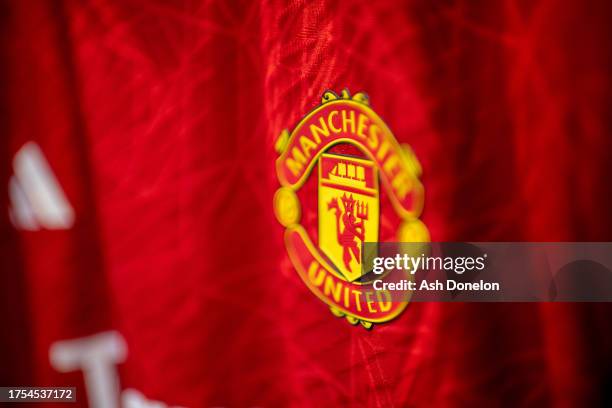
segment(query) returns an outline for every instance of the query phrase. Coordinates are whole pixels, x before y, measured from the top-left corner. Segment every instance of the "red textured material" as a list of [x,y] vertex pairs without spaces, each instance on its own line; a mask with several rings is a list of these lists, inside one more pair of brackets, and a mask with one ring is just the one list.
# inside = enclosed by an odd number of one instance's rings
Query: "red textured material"
[[[58,374],[49,363],[50,343],[115,328],[127,340],[128,358],[121,366],[121,388],[135,388],[151,399],[182,406],[408,406],[583,405],[602,402],[612,377],[612,306],[599,304],[411,304],[399,318],[369,332],[337,318],[303,285],[288,259],[282,240],[283,230],[274,217],[271,200],[278,185],[274,168],[276,137],[318,104],[325,89],[368,92],[371,104],[401,142],[410,144],[421,162],[426,196],[423,218],[435,241],[612,241],[612,147],[610,111],[612,104],[612,6],[609,2],[531,1],[470,2],[210,1],[4,1],[1,8],[0,185],[7,186],[14,154],[29,139],[39,144],[75,210],[77,223],[68,231],[15,231],[4,210],[0,215],[0,311],[8,327],[0,337],[0,385],[83,385],[81,373]],[[7,194],[1,194],[3,209],[9,206]]]

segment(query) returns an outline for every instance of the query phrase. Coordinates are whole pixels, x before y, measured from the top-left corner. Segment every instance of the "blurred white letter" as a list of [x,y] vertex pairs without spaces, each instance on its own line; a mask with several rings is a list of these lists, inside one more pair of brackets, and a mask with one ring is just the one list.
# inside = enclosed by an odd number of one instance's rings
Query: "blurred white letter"
[[88,396],[89,406],[93,408],[116,408],[119,403],[119,380],[116,365],[126,360],[127,350],[124,340],[118,332],[105,332],[88,337],[57,342],[50,347],[50,361],[52,366],[60,372],[68,372],[82,369]]

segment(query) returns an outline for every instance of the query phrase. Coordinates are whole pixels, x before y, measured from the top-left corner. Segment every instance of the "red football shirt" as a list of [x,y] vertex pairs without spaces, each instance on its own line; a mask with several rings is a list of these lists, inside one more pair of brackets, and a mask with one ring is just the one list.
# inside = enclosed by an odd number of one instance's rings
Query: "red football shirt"
[[272,198],[277,188],[275,139],[317,105],[325,89],[365,91],[398,140],[411,146],[422,165],[425,190],[424,220],[434,241],[595,241],[612,239],[610,135],[610,5],[605,2],[502,2],[434,4],[426,1],[335,2],[97,1],[15,1],[2,4],[1,140],[4,215],[0,216],[1,313],[7,322],[0,340],[1,385],[77,386],[78,404],[100,401],[136,406],[146,400],[181,406],[370,406],[586,404],[600,402],[610,377],[611,341],[609,306],[593,304],[411,304],[398,319],[368,331],[336,318],[302,283],[290,262],[283,244],[283,230],[274,217]]

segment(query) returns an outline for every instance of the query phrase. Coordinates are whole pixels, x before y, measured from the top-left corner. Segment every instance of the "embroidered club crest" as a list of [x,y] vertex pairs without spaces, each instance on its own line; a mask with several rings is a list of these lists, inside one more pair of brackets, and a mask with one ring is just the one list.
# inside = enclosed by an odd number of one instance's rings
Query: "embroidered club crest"
[[300,277],[312,292],[327,305],[335,316],[345,318],[352,324],[359,324],[368,329],[375,323],[382,323],[396,318],[405,308],[408,302],[392,302],[390,294],[374,290],[368,281],[368,272],[363,266],[366,255],[372,257],[376,254],[363,254],[364,243],[385,240],[407,242],[429,242],[428,230],[419,219],[423,203],[423,187],[419,179],[421,168],[411,149],[406,145],[399,145],[382,119],[370,108],[368,98],[363,92],[352,96],[345,90],[339,95],[331,91],[324,92],[321,104],[302,119],[292,131],[284,130],[275,145],[279,156],[275,164],[280,186],[274,197],[274,209],[277,219],[285,228],[285,243],[290,258]]

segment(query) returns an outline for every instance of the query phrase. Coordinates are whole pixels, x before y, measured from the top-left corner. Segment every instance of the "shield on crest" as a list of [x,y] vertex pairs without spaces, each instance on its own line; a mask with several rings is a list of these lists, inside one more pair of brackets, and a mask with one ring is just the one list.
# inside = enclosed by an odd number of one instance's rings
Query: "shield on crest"
[[344,155],[324,153],[319,160],[318,197],[319,246],[336,267],[349,282],[354,281],[362,276],[362,265],[363,257],[362,248],[364,242],[377,242],[379,230],[379,193],[377,171],[375,164],[371,161]]

